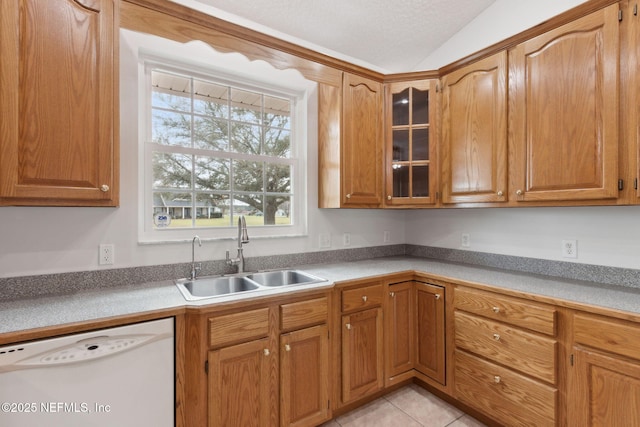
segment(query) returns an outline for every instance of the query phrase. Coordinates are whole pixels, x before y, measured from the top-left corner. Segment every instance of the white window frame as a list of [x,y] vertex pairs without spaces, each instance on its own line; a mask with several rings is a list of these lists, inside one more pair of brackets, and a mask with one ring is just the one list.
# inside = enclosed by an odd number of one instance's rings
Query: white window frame
[[[251,238],[271,238],[303,236],[307,235],[307,180],[306,176],[307,164],[307,116],[308,90],[267,82],[251,76],[251,62],[240,74],[236,71],[194,62],[181,58],[171,58],[141,49],[139,55],[138,87],[139,111],[139,226],[139,243],[167,243],[191,240],[196,233],[203,240],[233,239],[237,237],[237,225],[233,224],[223,227],[155,228],[153,222],[153,193],[152,186],[153,178],[151,161],[152,151],[158,146],[148,143],[151,139],[151,69],[157,69],[183,74],[237,88],[290,99],[291,103],[291,163],[292,168],[291,185],[291,224],[254,226],[250,228]],[[240,159],[244,157],[241,153],[228,153],[231,158]],[[170,147],[172,152],[178,152],[180,148]]]

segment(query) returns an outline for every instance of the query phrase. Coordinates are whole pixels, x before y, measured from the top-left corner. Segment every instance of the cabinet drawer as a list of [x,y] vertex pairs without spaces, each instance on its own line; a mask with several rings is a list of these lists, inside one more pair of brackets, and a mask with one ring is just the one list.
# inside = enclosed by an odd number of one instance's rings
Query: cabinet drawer
[[609,352],[633,358],[640,360],[640,326],[632,323],[582,314],[576,314],[574,317],[574,339],[576,343],[585,345],[603,350]]
[[327,322],[328,308],[328,302],[326,297],[280,305],[281,330],[289,330]]
[[379,285],[368,286],[342,291],[342,311],[344,312],[364,309],[381,305],[382,303],[382,298],[383,290],[382,285],[378,284]]
[[552,339],[540,336],[506,325],[476,316],[457,311],[454,316],[455,320],[455,343],[457,347],[461,348],[545,381],[555,384],[556,378],[556,368],[555,363],[557,342]]
[[456,349],[455,358],[455,397],[461,401],[477,409],[506,426],[556,426],[557,389],[538,382],[514,372],[509,369],[496,365]]
[[503,296],[491,293],[459,288],[455,290],[455,300],[454,302],[456,309],[462,310],[538,332],[549,335],[555,336],[556,330],[556,310],[552,308],[511,297]]
[[268,335],[268,328],[269,308],[258,309],[209,318],[209,345],[213,347],[232,343],[236,343],[264,337]]

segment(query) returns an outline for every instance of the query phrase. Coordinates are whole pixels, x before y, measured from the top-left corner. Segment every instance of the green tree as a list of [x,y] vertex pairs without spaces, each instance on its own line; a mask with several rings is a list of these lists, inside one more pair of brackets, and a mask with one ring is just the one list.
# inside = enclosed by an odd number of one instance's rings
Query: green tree
[[[198,115],[158,110],[153,119],[153,142],[168,145],[185,145],[200,149],[284,158],[290,156],[290,116],[286,113],[262,112],[259,108],[236,106],[229,108],[226,103],[199,100],[197,107]],[[211,157],[173,153],[158,153],[154,158],[154,188],[189,189],[193,183],[199,200],[214,204],[222,201],[223,197],[205,192],[214,191],[226,191],[233,185],[232,198],[247,204],[258,212],[262,212],[265,225],[274,224],[277,211],[282,208],[288,214],[291,188],[291,173],[289,165],[266,161],[239,160],[217,157],[212,153]],[[184,109],[184,99],[176,101],[174,96],[156,92],[160,104],[169,105],[172,110]]]

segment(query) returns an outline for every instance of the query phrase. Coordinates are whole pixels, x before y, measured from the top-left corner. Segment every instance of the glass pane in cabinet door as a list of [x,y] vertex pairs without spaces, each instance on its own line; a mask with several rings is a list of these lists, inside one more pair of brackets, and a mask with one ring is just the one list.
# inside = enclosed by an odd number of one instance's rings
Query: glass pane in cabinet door
[[403,91],[397,94],[393,94],[392,117],[392,126],[405,125],[409,125],[409,90],[408,88]]
[[412,109],[413,114],[412,123],[413,125],[420,124],[429,124],[429,90],[421,91],[414,88],[413,90]]
[[409,130],[393,130],[393,161],[409,161]]
[[412,160],[429,160],[429,131],[428,127],[423,129],[413,129]]
[[393,164],[393,197],[409,197],[409,167],[397,164]]
[[423,166],[414,166],[412,172],[413,187],[412,192],[412,197],[429,197],[429,168],[428,164]]

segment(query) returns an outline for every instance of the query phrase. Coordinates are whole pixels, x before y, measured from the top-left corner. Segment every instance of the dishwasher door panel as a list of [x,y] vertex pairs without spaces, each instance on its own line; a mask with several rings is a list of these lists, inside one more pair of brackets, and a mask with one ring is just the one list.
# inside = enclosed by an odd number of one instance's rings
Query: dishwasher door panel
[[[0,348],[0,426],[6,427],[57,426],[63,427],[142,426],[156,427],[173,426],[175,422],[173,318],[149,322],[14,346]],[[86,350],[89,356],[82,356],[82,347]],[[11,358],[18,359],[15,363],[7,363]],[[102,350],[103,356],[93,356]]]

